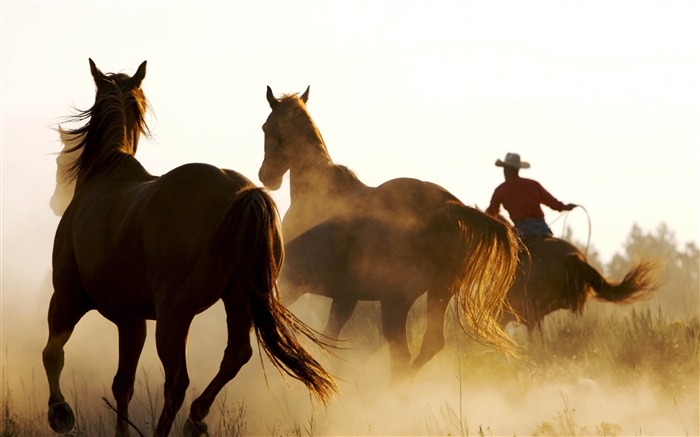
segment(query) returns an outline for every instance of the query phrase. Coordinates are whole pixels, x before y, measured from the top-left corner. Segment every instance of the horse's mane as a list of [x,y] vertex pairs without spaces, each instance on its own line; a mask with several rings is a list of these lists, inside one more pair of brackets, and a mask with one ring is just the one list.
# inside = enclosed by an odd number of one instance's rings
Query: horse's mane
[[308,144],[318,144],[324,154],[328,156],[330,162],[330,156],[322,136],[310,115],[307,111],[304,102],[297,93],[290,93],[282,96],[279,100],[279,105],[277,111],[282,111],[284,117],[288,119],[293,126],[300,130],[305,139]]
[[293,111],[291,118],[295,126],[301,126],[310,143],[320,140],[320,147],[322,147],[323,153],[328,156],[329,163],[332,164],[333,170],[334,185],[338,187],[355,187],[358,183],[364,185],[355,172],[350,169],[346,166],[332,163],[331,159],[321,133],[306,110],[304,103],[298,94],[293,93],[284,95],[279,99],[280,103],[289,102],[297,102],[288,104],[288,111]]
[[333,164],[334,178],[337,184],[353,184],[357,182],[361,182],[359,178],[354,171],[343,165]]
[[67,117],[67,122],[84,123],[81,127],[65,131],[78,142],[76,146],[66,149],[61,153],[69,153],[82,149],[82,152],[69,169],[68,175],[71,180],[81,177],[90,178],[103,171],[112,167],[126,157],[136,154],[137,143],[129,135],[129,126],[127,126],[127,111],[133,111],[134,125],[130,128],[150,138],[150,131],[145,120],[145,113],[150,106],[140,87],[123,89],[122,84],[131,78],[127,75],[122,73],[105,74],[101,80],[105,83],[98,85],[94,105],[88,110],[78,110],[75,115]]

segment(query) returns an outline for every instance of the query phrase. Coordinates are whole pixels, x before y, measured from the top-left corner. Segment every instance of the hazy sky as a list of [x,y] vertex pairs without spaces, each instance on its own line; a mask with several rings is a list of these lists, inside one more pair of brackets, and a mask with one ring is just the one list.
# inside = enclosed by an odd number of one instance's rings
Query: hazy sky
[[[308,105],[335,162],[349,166],[368,184],[375,185],[394,177],[411,176],[439,183],[468,204],[485,208],[494,189],[504,177],[493,161],[515,151],[533,166],[521,174],[538,180],[562,201],[582,204],[591,216],[592,242],[606,261],[621,249],[634,223],[651,232],[664,222],[674,231],[679,243],[698,242],[699,3],[695,1],[372,1],[340,2],[257,1],[245,2],[2,2],[2,280],[5,293],[20,285],[29,294],[48,274],[53,234],[58,221],[47,205],[55,183],[54,153],[62,148],[52,128],[75,107],[90,107],[95,92],[87,61],[90,56],[104,72],[133,72],[144,59],[149,63],[143,87],[156,113],[150,119],[156,140],[142,143],[137,157],[155,175],[187,162],[207,162],[241,171],[256,182],[263,155],[262,125],[270,111],[264,95],[269,84],[277,95],[312,88]],[[587,215],[580,208],[551,226],[559,236],[566,221],[581,242],[588,237]],[[288,206],[288,184],[274,194],[283,212]],[[550,223],[560,215],[545,208]]]

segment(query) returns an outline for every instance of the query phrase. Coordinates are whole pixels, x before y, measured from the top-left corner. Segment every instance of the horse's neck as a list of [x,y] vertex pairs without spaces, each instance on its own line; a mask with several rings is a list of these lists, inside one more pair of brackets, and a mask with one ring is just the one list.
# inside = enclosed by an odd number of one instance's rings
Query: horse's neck
[[[290,167],[290,195],[292,202],[323,202],[323,192],[333,184],[333,163],[324,143],[316,129],[313,134],[294,132],[290,136],[291,149],[300,151]],[[309,136],[314,140],[308,140]]]

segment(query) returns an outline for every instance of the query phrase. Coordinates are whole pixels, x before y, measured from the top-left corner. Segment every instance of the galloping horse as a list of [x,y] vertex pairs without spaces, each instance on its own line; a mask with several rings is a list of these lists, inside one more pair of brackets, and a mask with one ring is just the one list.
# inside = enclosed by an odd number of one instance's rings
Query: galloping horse
[[[444,347],[444,319],[447,306],[453,295],[460,308],[459,321],[469,336],[511,353],[512,343],[497,322],[518,264],[518,239],[509,227],[477,210],[466,206],[442,187],[432,183],[406,178],[393,179],[376,187],[365,186],[349,169],[333,163],[322,137],[306,109],[309,89],[302,96],[288,95],[277,100],[268,86],[267,98],[272,110],[263,127],[265,138],[265,157],[258,175],[262,183],[273,190],[278,189],[286,172],[290,171],[291,205],[282,222],[287,258],[280,277],[280,288],[284,304],[291,303],[307,292],[332,298],[330,314],[324,334],[336,339],[360,300],[380,301],[384,336],[389,344],[392,375],[398,378],[414,373]],[[427,326],[420,352],[412,362],[406,334],[407,315],[414,301],[427,291]]]
[[[653,269],[652,264],[643,261],[631,269],[620,282],[610,282],[595,268],[588,263],[584,254],[572,244],[562,239],[551,237],[525,238],[525,243],[531,256],[520,261],[530,264],[529,275],[524,286],[520,280],[515,282],[508,293],[507,298],[511,307],[528,329],[528,333],[532,333],[534,328],[540,328],[543,318],[551,312],[561,309],[568,309],[577,314],[581,314],[588,298],[592,297],[599,300],[621,304],[628,303],[645,298],[656,288],[650,276]],[[514,315],[504,311],[502,320],[504,324],[514,320]]]
[[258,340],[275,365],[304,384],[324,402],[335,389],[335,382],[295,339],[299,332],[321,341],[278,302],[276,284],[284,254],[276,207],[269,195],[237,172],[202,164],[185,164],[160,177],[151,176],[134,157],[141,133],[149,134],[144,115],[148,105],[140,85],[145,76],[146,62],[142,63],[133,77],[123,74],[103,74],[90,59],[91,72],[97,88],[94,105],[73,118],[86,124],[68,132],[79,139],[78,145],[62,153],[76,155],[71,169],[76,180],[75,193],[57,228],[53,253],[53,293],[48,313],[49,337],[42,356],[50,387],[48,422],[55,431],[63,434],[74,426],[75,416],[60,390],[59,381],[64,362],[64,347],[78,321],[89,310],[95,309],[117,326],[119,335],[119,365],[112,386],[118,416],[116,436],[129,436],[128,406],[133,394],[136,368],[146,338],[146,319],[156,320],[156,346],[165,373],[164,404],[154,435],[167,436],[184,398],[189,381],[186,364],[186,340],[193,317],[222,299],[227,315],[228,343],[218,372],[199,397],[193,401],[184,434],[192,437],[206,434],[205,418],[217,394],[251,357],[250,331],[254,326]]

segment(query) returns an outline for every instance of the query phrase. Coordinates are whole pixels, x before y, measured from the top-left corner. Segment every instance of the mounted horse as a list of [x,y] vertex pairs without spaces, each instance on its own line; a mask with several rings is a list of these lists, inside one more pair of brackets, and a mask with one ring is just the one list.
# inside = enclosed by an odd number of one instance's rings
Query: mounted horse
[[[466,206],[442,187],[432,183],[406,178],[394,179],[375,187],[366,186],[347,168],[333,163],[321,135],[306,108],[309,89],[302,96],[288,95],[277,100],[268,86],[267,98],[272,111],[263,126],[265,137],[265,157],[258,176],[266,188],[279,189],[285,172],[290,171],[291,205],[282,222],[287,258],[279,281],[284,303],[291,303],[307,292],[332,298],[330,314],[324,334],[337,339],[359,301],[380,301],[384,336],[388,341],[392,374],[396,378],[416,372],[444,347],[444,316],[452,296],[459,307],[459,321],[468,333],[478,340],[509,352],[513,344],[497,322],[518,264],[518,239],[509,227],[477,210]],[[406,334],[407,315],[415,300],[427,291],[427,326],[420,352],[412,361]]]
[[[620,282],[612,282],[607,279],[595,268],[588,263],[584,254],[572,244],[562,239],[551,237],[524,238],[530,256],[520,257],[525,272],[529,269],[529,275],[523,284],[523,276],[516,280],[507,295],[508,302],[531,334],[534,328],[540,328],[545,315],[560,309],[567,309],[576,314],[581,314],[588,298],[621,304],[630,303],[647,297],[656,288],[651,278],[653,267],[650,263],[642,262],[633,267]],[[513,313],[504,312],[502,322],[505,324],[515,319]]]
[[74,414],[61,393],[59,381],[64,362],[64,346],[83,314],[94,309],[117,325],[119,336],[119,365],[112,386],[118,413],[116,436],[129,436],[128,405],[133,395],[136,368],[146,338],[146,319],[156,320],[156,346],[165,373],[164,404],[154,435],[167,436],[184,398],[189,381],[186,363],[186,340],[193,317],[222,299],[227,315],[228,342],[218,374],[192,404],[184,434],[193,437],[207,433],[203,422],[217,394],[251,357],[250,331],[253,327],[262,347],[275,365],[302,382],[323,401],[335,390],[334,381],[296,340],[297,332],[313,337],[313,332],[286,310],[277,300],[276,283],[284,256],[276,207],[269,195],[237,172],[202,164],[185,164],[160,177],[150,175],[134,157],[141,134],[149,135],[144,116],[148,104],[140,86],[146,72],[146,62],[142,63],[133,77],[123,74],[103,74],[90,59],[91,72],[97,88],[94,105],[72,119],[85,125],[67,132],[78,140],[78,145],[62,152],[73,156],[72,175],[76,180],[75,193],[58,226],[53,250],[53,293],[48,313],[49,337],[42,356],[50,388],[48,421],[55,432],[66,433],[74,426]]

